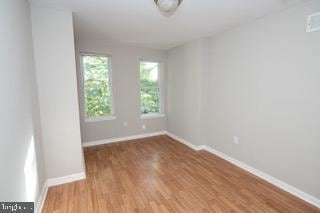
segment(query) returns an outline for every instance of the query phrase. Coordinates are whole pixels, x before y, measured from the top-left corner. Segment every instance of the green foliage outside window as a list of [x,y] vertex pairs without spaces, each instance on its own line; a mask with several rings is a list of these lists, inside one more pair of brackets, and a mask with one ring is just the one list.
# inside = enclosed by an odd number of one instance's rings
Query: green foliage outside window
[[[92,118],[104,116],[108,116],[112,114],[111,92],[109,84],[109,61],[108,57],[100,56],[86,55],[82,56],[84,81],[84,95],[86,107],[85,112],[87,118]],[[158,77],[159,73],[159,64],[150,62],[140,62],[140,72],[141,94],[141,114],[156,113],[160,113],[160,91]]]
[[108,58],[103,56],[95,56],[87,55],[82,57],[84,73],[84,92],[86,107],[86,117],[89,118],[95,117],[106,116],[111,115],[111,93],[109,85],[109,67],[108,62],[109,64]]
[[155,113],[159,113],[160,111],[160,93],[158,77],[159,73],[158,72],[159,65],[158,63],[146,62],[141,62],[140,65],[140,72],[141,94],[141,112],[142,114]]

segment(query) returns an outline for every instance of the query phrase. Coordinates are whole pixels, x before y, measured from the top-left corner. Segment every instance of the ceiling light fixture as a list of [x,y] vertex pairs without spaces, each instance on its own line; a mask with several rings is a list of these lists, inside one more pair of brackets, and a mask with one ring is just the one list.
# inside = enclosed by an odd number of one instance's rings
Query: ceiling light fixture
[[154,1],[159,8],[163,11],[168,13],[172,12],[181,4],[182,0],[154,0]]

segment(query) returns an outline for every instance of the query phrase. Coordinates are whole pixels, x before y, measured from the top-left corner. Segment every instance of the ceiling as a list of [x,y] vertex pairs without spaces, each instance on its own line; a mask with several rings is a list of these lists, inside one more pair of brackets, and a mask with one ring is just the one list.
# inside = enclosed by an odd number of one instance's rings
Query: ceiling
[[176,12],[170,16],[166,16],[160,13],[153,0],[30,0],[31,4],[58,9],[66,10],[70,10],[74,12],[75,31],[77,37],[90,37],[124,43],[129,43],[157,49],[167,49],[195,39],[209,36],[233,27],[259,18],[272,13],[282,10],[305,0],[184,0]]

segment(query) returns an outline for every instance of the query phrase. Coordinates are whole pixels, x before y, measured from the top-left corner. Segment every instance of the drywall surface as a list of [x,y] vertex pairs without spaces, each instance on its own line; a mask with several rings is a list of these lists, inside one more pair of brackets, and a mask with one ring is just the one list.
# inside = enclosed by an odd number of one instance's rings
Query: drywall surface
[[[208,42],[203,45],[208,47],[208,72],[203,77],[205,62],[201,65],[201,60],[191,60],[198,57],[196,41],[169,51],[168,59],[168,130],[196,145],[205,144],[272,176],[315,197],[320,198],[320,130],[320,59],[320,32],[306,33],[307,15],[320,11],[320,1],[309,1],[287,10],[208,38]],[[199,142],[199,125],[204,127],[204,138]],[[199,99],[200,91],[206,91],[205,98]],[[238,137],[239,143],[234,143],[234,137]],[[200,108],[203,116],[198,116]],[[199,82],[202,77],[204,86]]]
[[[208,79],[210,83],[208,95],[209,104],[208,109],[208,144],[223,152],[314,196],[320,198],[320,140],[320,59],[320,32],[312,33],[306,33],[306,23],[307,15],[315,12],[320,11],[320,1],[311,1],[283,12],[211,38],[210,45],[209,66],[210,66]],[[240,144],[236,145],[232,142],[234,136],[239,137]]]
[[75,57],[73,28],[72,13],[65,11],[57,11],[50,9],[32,7],[31,11],[35,61],[39,94],[39,100],[44,151],[46,172],[48,178],[52,178],[70,175],[75,173],[84,172],[83,155],[81,144],[80,128],[78,102]]
[[195,41],[185,45],[173,49],[168,52],[167,67],[167,110],[168,114],[167,125],[168,131],[185,139],[197,145],[201,145],[205,135],[205,127],[202,122],[204,114],[203,115],[205,105],[206,91],[206,79],[205,79],[207,68],[207,39],[202,39],[204,40]]
[[[148,133],[162,131],[166,130],[166,116],[157,118],[141,119],[140,108],[140,90],[139,67],[139,60],[147,60],[160,62],[162,65],[162,75],[163,85],[162,98],[164,107],[163,112],[166,115],[166,80],[166,73],[165,64],[166,60],[165,53],[162,51],[139,48],[133,46],[109,42],[91,38],[85,38],[81,37],[76,40],[78,75],[78,82],[80,106],[82,142],[85,142],[99,140],[122,137]],[[111,61],[114,109],[115,116],[115,120],[109,120],[90,122],[85,122],[84,109],[84,101],[82,87],[81,71],[79,61],[81,51],[83,53],[103,54],[110,55]],[[142,129],[142,124],[146,124],[146,129]],[[126,127],[123,122],[128,122]]]
[[41,141],[41,130],[39,124],[39,113],[35,77],[30,16],[30,12],[28,2],[23,0],[2,0],[0,3],[0,63],[1,67],[0,90],[0,114],[1,112],[0,127],[1,136],[0,145],[0,169],[1,173],[0,182],[0,201],[24,201],[37,202],[41,190],[46,179],[45,174]]

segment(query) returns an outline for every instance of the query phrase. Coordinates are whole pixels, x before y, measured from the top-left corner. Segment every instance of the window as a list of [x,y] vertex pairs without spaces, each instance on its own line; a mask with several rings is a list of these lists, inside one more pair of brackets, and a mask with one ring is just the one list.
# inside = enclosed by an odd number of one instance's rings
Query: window
[[157,114],[161,113],[161,92],[160,69],[160,64],[156,62],[152,62],[140,61],[140,84],[141,90],[140,88],[141,110],[141,115]]
[[86,120],[91,120],[111,118],[113,114],[112,99],[111,69],[111,62],[110,57],[100,55],[88,54],[81,54],[82,71],[83,83],[83,88],[85,108],[85,116]]

